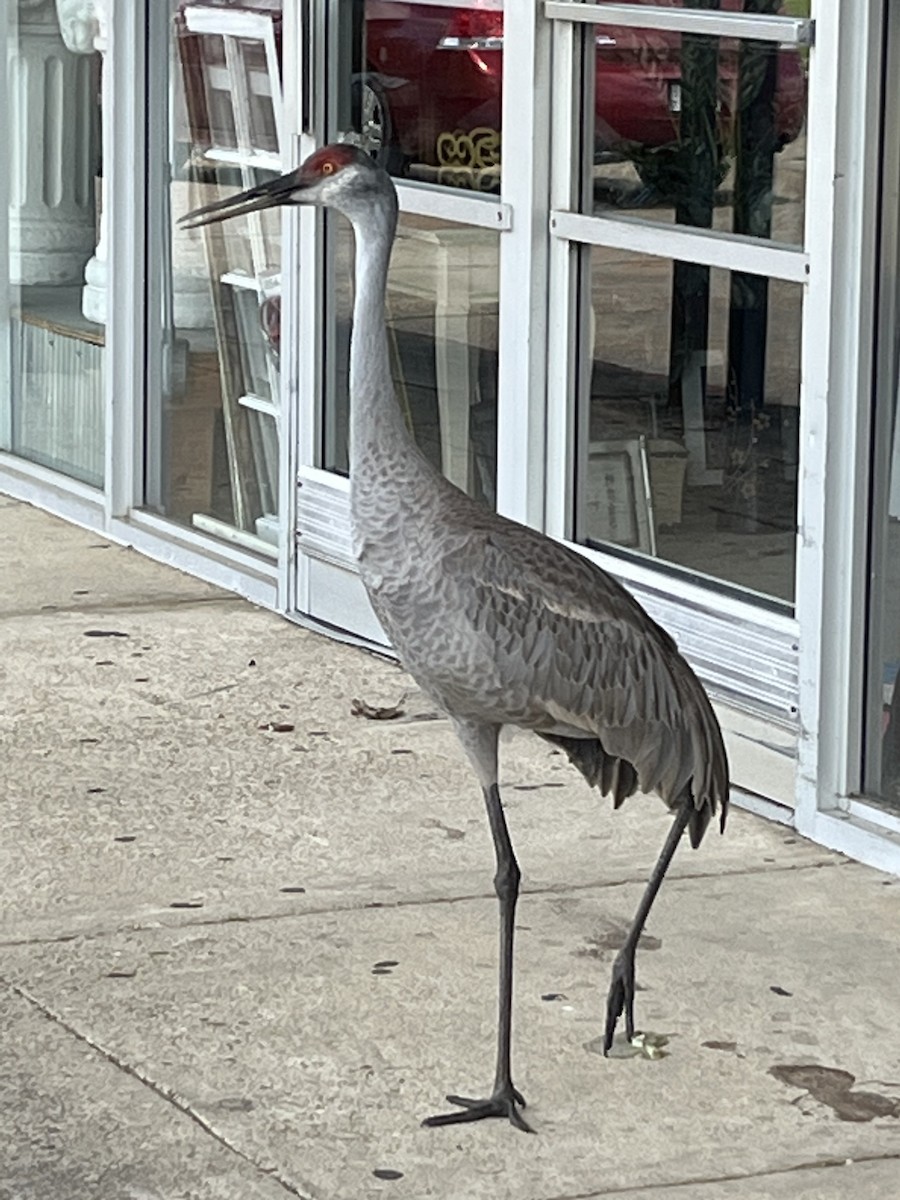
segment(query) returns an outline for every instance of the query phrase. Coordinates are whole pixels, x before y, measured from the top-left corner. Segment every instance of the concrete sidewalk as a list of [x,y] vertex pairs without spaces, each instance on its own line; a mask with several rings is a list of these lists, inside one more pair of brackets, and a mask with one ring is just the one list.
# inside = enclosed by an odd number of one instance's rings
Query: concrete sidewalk
[[5,1200],[272,1200],[296,1195],[324,1200],[570,1200],[612,1196],[649,1200],[900,1197],[900,884],[738,811],[723,839],[711,833],[699,852],[681,848],[638,954],[638,1027],[669,1036],[666,1058],[602,1057],[597,1050],[610,965],[668,825],[660,803],[636,797],[618,815],[539,739],[514,736],[504,748],[503,793],[526,888],[519,909],[514,1072],[538,1136],[528,1137],[499,1122],[423,1130],[420,1118],[445,1108],[444,1092],[484,1093],[493,1077],[497,926],[491,845],[477,787],[447,726],[411,691],[404,720],[374,722],[350,715],[353,698],[393,705],[411,685],[394,664],[296,629],[283,620],[27,507],[0,498],[0,739],[3,755],[0,812],[0,1196]]

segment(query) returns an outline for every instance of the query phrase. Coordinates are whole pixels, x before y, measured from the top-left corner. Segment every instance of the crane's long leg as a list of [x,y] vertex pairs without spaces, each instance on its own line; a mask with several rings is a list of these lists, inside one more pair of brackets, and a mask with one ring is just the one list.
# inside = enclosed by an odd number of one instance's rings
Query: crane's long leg
[[651,874],[624,944],[614,962],[610,987],[607,999],[607,1011],[603,1047],[604,1056],[610,1051],[619,1016],[625,1011],[626,1036],[629,1041],[634,1037],[635,951],[649,913],[675,851],[694,809],[693,798],[687,794],[678,810],[661,852]]
[[449,1102],[460,1106],[460,1111],[429,1117],[422,1122],[425,1126],[437,1126],[494,1117],[507,1117],[514,1126],[525,1132],[534,1132],[521,1116],[519,1108],[525,1106],[524,1098],[513,1085],[511,1075],[511,1043],[514,924],[520,877],[520,872],[511,843],[497,785],[483,788],[496,856],[495,890],[499,900],[500,918],[499,999],[497,1060],[493,1092],[488,1099],[481,1100],[455,1095],[446,1096]]

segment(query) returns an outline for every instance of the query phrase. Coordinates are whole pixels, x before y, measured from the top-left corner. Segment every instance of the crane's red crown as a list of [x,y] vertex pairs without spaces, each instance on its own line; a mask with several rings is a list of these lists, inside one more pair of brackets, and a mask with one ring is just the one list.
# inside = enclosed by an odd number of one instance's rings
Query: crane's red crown
[[356,147],[349,143],[343,144],[338,143],[326,146],[314,152],[303,164],[302,173],[310,182],[333,174],[358,160],[359,152]]

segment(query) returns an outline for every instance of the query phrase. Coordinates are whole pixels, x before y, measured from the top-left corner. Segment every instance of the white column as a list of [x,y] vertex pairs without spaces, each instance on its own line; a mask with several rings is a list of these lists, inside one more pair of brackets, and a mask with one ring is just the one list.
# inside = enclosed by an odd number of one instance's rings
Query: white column
[[[172,253],[171,274],[173,322],[176,328],[210,328],[214,324],[207,266],[201,239],[193,238],[185,231],[175,228],[172,232]],[[56,0],[60,26],[66,45],[77,54],[99,53],[101,57],[103,132],[103,143],[110,147],[112,140],[108,133],[112,104],[106,60],[108,44],[108,0]],[[89,319],[105,325],[107,316],[107,259],[108,253],[107,218],[109,199],[104,176],[101,187],[99,233],[96,247],[85,268],[81,311]],[[173,222],[191,207],[187,188],[173,183],[171,197]],[[180,94],[176,88],[175,103]],[[135,186],[140,184],[136,175]]]
[[[176,180],[170,184],[170,209],[172,269],[171,278],[173,323],[177,330],[212,329],[214,322],[209,267],[203,238],[177,226],[178,219],[199,203],[206,202],[197,199],[198,185]],[[211,200],[219,197],[217,193],[209,195]]]
[[[108,73],[105,69],[105,56],[107,48],[107,23],[106,0],[55,0],[59,25],[63,39],[71,51],[79,55],[92,55],[99,52],[101,63],[101,124],[103,128],[103,145],[111,144],[106,134],[111,112],[108,78]],[[82,311],[86,319],[105,325],[107,312],[106,295],[107,263],[107,193],[104,179],[101,183],[99,234],[94,252],[84,269],[85,284],[82,293]]]
[[97,150],[94,62],[71,53],[61,39],[53,0],[18,0],[9,22],[6,52],[10,106],[9,225],[11,283],[16,284],[65,284],[78,282],[94,241],[94,178]]

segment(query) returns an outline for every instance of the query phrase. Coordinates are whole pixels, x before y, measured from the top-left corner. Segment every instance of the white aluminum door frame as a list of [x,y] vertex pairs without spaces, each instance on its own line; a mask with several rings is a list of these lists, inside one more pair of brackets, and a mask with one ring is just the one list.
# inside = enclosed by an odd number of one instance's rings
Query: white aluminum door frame
[[[802,613],[800,706],[802,715],[796,823],[801,833],[877,866],[900,871],[900,841],[885,821],[880,831],[854,813],[852,797],[861,791],[865,698],[871,427],[878,230],[881,70],[884,0],[844,0],[823,8],[817,24],[817,49],[810,84],[810,110],[818,114],[810,132],[806,241],[812,256],[803,368],[810,377],[801,414],[801,503],[803,537],[798,562],[798,611]],[[813,202],[826,195],[831,203]]]

